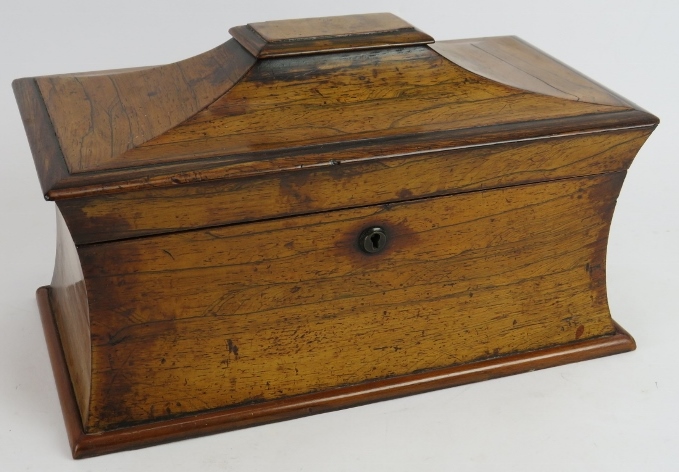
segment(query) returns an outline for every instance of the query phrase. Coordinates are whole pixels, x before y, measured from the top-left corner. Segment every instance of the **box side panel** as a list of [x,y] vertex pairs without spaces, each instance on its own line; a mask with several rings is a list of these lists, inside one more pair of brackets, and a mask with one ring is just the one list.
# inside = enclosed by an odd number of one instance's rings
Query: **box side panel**
[[[212,409],[277,399],[505,355],[615,333],[605,297],[605,252],[610,221],[624,172],[486,191],[169,235],[79,247],[90,303],[93,358],[92,406],[86,427],[89,433]],[[367,255],[359,250],[356,239],[365,226],[383,226],[389,239],[386,248],[378,254]]]
[[73,237],[80,244],[136,237],[140,236],[338,209],[506,186],[625,170],[651,132],[652,128],[641,128],[526,141],[368,161],[361,163],[348,163],[316,169],[300,170],[257,178],[220,181],[57,201],[59,208],[74,232]]
[[55,267],[49,293],[51,304],[74,391],[81,418],[86,422],[88,416],[91,384],[91,350],[89,314],[86,289],[80,262],[77,251],[65,222],[57,208],[57,251]]

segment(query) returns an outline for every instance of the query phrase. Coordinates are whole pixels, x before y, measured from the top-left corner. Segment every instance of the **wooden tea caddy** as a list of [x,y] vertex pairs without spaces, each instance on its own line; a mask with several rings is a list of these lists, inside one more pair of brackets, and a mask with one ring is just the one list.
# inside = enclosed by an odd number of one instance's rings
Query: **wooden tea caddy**
[[632,350],[635,341],[610,318],[605,286],[605,253],[612,212],[628,166],[659,120],[514,36],[438,42],[390,13],[341,17],[257,23],[230,29],[233,39],[202,55],[166,66],[18,79],[14,88],[45,199],[56,201],[58,225],[57,261],[52,284],[38,289],[38,301],[74,458],[94,455],[295,417]]

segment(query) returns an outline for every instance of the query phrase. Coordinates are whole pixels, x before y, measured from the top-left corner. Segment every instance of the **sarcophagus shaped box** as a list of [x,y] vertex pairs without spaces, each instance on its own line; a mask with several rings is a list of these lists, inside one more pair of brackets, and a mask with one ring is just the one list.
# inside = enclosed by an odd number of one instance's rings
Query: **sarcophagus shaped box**
[[390,14],[257,23],[231,29],[233,39],[202,55],[166,66],[20,79],[13,83],[45,198],[57,202],[58,255],[52,284],[37,293],[74,455],[79,457],[268,422],[630,350],[635,342],[611,320],[606,296],[605,255],[611,216],[628,166],[659,120],[517,38],[503,37],[439,42]]

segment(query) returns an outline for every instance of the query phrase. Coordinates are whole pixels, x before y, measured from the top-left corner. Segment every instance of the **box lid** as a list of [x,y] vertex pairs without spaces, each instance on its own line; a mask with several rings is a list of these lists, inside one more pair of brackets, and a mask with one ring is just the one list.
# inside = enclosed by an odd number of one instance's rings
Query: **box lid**
[[656,126],[657,118],[517,38],[503,37],[439,42],[392,14],[378,14],[255,23],[230,29],[234,38],[206,53],[173,64],[143,68],[18,79],[13,85],[46,199],[57,199],[264,174],[463,147],[615,128]]

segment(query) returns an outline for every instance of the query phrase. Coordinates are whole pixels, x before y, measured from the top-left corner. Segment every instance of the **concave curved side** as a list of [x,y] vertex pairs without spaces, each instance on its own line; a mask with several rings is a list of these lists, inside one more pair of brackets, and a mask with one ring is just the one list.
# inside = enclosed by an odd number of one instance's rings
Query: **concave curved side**
[[622,107],[632,109],[639,109],[635,105],[517,37],[507,36],[435,42],[428,46],[445,58],[469,71],[486,78],[512,87],[541,94],[575,101]]
[[57,247],[54,273],[50,288],[50,298],[72,384],[81,417],[85,422],[89,412],[89,404],[91,389],[91,351],[89,310],[87,300],[87,293],[82,269],[76,247],[64,220],[61,214],[57,208]]

